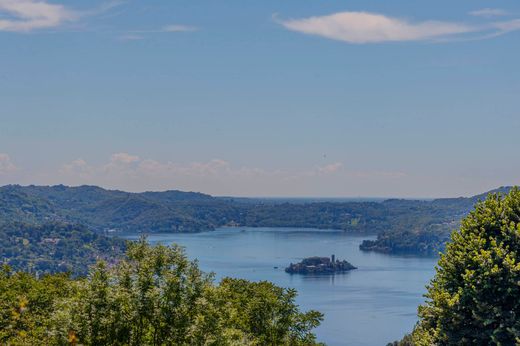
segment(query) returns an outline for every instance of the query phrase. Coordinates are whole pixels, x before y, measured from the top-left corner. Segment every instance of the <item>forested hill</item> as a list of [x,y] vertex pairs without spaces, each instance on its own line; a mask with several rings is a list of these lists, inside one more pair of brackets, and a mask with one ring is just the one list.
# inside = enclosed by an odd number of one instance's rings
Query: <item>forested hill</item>
[[[53,221],[84,224],[95,230],[110,230],[156,232],[190,232],[208,230],[227,225],[243,226],[332,228],[373,234],[398,228],[413,228],[451,224],[457,221],[470,210],[477,200],[482,198],[488,193],[468,198],[455,198],[437,199],[432,201],[391,199],[381,202],[360,201],[354,202],[271,203],[267,200],[218,198],[200,193],[175,191],[132,193],[114,190],[108,190],[93,186],[68,187],[63,185],[51,186],[29,186],[9,185],[0,188],[0,223],[18,222],[37,223]],[[508,191],[507,186],[494,191]]]
[[[335,229],[368,234],[379,234],[379,240],[365,243],[361,249],[386,252],[433,253],[440,248],[451,230],[457,227],[460,220],[484,194],[468,198],[451,198],[431,200],[414,200],[392,199],[381,201],[312,201],[308,203],[271,202],[267,199],[220,198],[200,193],[175,191],[132,193],[91,186],[68,187],[63,185],[51,186],[29,186],[9,185],[0,188],[0,225],[19,222],[35,225],[51,222],[82,224],[95,231],[182,232],[192,232],[210,230],[223,226],[284,227],[305,227]],[[507,192],[509,188],[503,187],[495,191]]]
[[214,210],[217,206],[213,197],[204,194],[178,191],[131,193],[114,190],[107,190],[94,186],[67,187],[62,185],[52,186],[28,186],[9,185],[0,188],[0,224],[14,221],[32,223],[39,223],[53,221],[63,222],[82,223],[95,230],[106,230],[113,229],[122,230],[156,232],[163,231],[167,232],[192,231],[211,229],[215,226],[208,214],[203,217],[197,217],[196,206],[210,203]]
[[460,226],[460,220],[472,210],[476,203],[485,199],[488,194],[493,193],[507,194],[513,187],[507,186],[492,190],[485,193],[467,198],[462,197],[437,199],[425,203],[427,212],[414,212],[420,202],[403,200],[386,200],[385,204],[396,204],[389,210],[394,210],[397,205],[409,210],[397,219],[404,219],[397,224],[379,233],[376,240],[365,240],[360,246],[361,250],[379,252],[391,254],[411,254],[436,255],[443,250],[450,237],[451,232]]

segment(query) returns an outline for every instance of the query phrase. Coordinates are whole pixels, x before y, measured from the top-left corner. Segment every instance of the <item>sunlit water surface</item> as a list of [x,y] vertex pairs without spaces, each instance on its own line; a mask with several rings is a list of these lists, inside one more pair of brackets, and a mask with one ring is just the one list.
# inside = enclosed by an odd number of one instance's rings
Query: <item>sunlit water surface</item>
[[[303,310],[312,309],[325,313],[325,320],[316,331],[319,340],[329,345],[382,345],[400,338],[412,329],[416,321],[417,306],[424,300],[425,286],[433,275],[436,258],[403,257],[361,252],[358,247],[362,240],[371,237],[346,234],[340,231],[329,231],[309,229],[267,228],[223,228],[216,231],[192,234],[150,234],[148,240],[152,243],[176,243],[185,247],[189,258],[198,259],[202,270],[215,272],[217,280],[226,276],[255,280],[269,280],[280,286],[296,288],[299,294],[297,301]],[[333,253],[340,259],[346,259],[359,269],[344,274],[312,276],[291,275],[284,272],[284,267],[305,257],[316,256],[330,256]],[[138,234],[122,234],[126,239],[138,239]]]

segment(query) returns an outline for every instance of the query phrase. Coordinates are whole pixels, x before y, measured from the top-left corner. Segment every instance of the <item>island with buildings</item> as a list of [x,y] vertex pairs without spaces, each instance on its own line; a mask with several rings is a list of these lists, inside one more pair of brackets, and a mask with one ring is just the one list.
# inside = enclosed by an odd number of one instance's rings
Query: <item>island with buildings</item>
[[313,257],[305,258],[300,262],[295,264],[291,263],[285,270],[287,273],[294,274],[328,274],[341,273],[349,271],[357,268],[347,261],[345,260],[341,261],[335,258],[335,254],[330,257]]

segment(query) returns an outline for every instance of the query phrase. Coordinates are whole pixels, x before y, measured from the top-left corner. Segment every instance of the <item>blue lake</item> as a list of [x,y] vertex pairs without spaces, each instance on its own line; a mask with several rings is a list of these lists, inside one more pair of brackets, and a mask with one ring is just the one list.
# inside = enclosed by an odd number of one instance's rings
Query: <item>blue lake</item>
[[[340,231],[332,231],[307,229],[263,228],[223,228],[216,231],[192,234],[152,234],[147,238],[151,243],[176,244],[184,245],[189,258],[198,259],[202,270],[215,272],[217,280],[226,276],[255,280],[269,280],[280,286],[296,288],[299,294],[297,301],[302,310],[315,309],[325,314],[325,319],[316,332],[318,340],[330,345],[382,345],[400,338],[412,329],[416,321],[417,306],[424,301],[425,286],[433,276],[436,258],[403,257],[361,252],[358,248],[361,241],[371,237],[346,234]],[[311,276],[291,275],[284,272],[284,268],[291,262],[299,262],[303,257],[318,256],[330,256],[333,253],[340,259],[345,259],[359,268],[348,273],[329,276]],[[135,239],[140,236],[134,234],[123,234],[126,239]]]

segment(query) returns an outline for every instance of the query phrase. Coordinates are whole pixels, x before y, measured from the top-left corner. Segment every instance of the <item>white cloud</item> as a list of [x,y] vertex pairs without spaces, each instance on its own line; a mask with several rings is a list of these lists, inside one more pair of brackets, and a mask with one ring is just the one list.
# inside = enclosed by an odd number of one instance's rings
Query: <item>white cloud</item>
[[341,162],[337,162],[335,163],[329,164],[325,166],[321,167],[318,168],[318,172],[324,174],[330,174],[335,173],[342,169],[343,168],[343,164]]
[[78,18],[78,14],[62,5],[49,3],[44,1],[30,0],[0,0],[0,13],[7,14],[9,19],[0,19],[0,31],[21,32],[29,32],[34,30],[57,27],[68,21],[74,20]]
[[282,20],[281,24],[288,29],[308,34],[316,35],[352,43],[369,43],[393,41],[409,41],[426,40],[458,34],[462,34],[476,31],[476,28],[464,24],[438,21],[428,21],[413,23],[404,20],[367,12],[343,12],[330,15],[298,19]]
[[0,153],[0,174],[8,173],[13,172],[17,170],[17,168],[11,160],[10,156],[6,154],[2,153]]
[[178,164],[171,162],[167,162],[163,163],[155,160],[147,159],[140,162],[138,169],[142,174],[153,177],[179,176],[206,177],[217,176],[220,174],[228,174],[233,172],[230,166],[230,163],[224,160],[219,159],[215,159],[205,162],[194,162],[186,164]]
[[[448,41],[468,39],[483,39],[495,37],[516,30],[520,30],[520,24],[518,19],[504,22],[485,23],[476,25],[472,25],[461,23],[429,20],[420,22],[414,22],[373,13],[363,12],[341,12],[335,14],[298,19],[277,20],[281,25],[290,30],[356,44],[389,42],[408,41]],[[475,34],[469,38],[468,34]]]
[[61,183],[73,185],[90,184],[129,191],[159,190],[176,189],[187,191],[199,191],[215,195],[256,196],[275,196],[348,195],[362,194],[364,188],[375,187],[385,187],[401,184],[408,179],[406,173],[389,171],[347,169],[342,162],[333,162],[308,169],[266,169],[248,166],[237,166],[226,160],[216,158],[205,161],[185,162],[162,161],[141,157],[127,153],[116,153],[111,156],[106,163],[90,164],[79,158],[62,166],[58,173],[49,173],[48,177],[39,181],[56,184]]
[[78,159],[63,165],[60,170],[59,173],[63,175],[75,175],[82,179],[86,179],[90,178],[93,172],[93,168],[87,164],[86,160]]
[[111,156],[111,163],[118,164],[129,164],[137,162],[141,159],[137,156],[126,153],[116,153]]
[[493,27],[494,27],[500,30],[499,34],[505,33],[513,31],[520,30],[520,19],[514,19],[514,20],[499,22],[493,23]]
[[73,161],[69,163],[64,165],[63,168],[66,171],[72,171],[77,169],[78,168],[83,169],[83,168],[88,166],[85,160],[84,160],[80,158],[80,159],[73,160]]
[[111,156],[109,163],[108,163],[100,168],[101,169],[94,168],[90,169],[99,176],[106,175],[118,179],[117,177],[123,178],[124,177],[135,177],[139,175],[138,169],[139,163],[141,160],[138,156],[125,153],[116,153]]
[[502,9],[492,8],[484,8],[482,9],[481,9],[469,12],[470,15],[480,17],[484,17],[488,18],[490,17],[505,16],[509,14],[508,12]]

